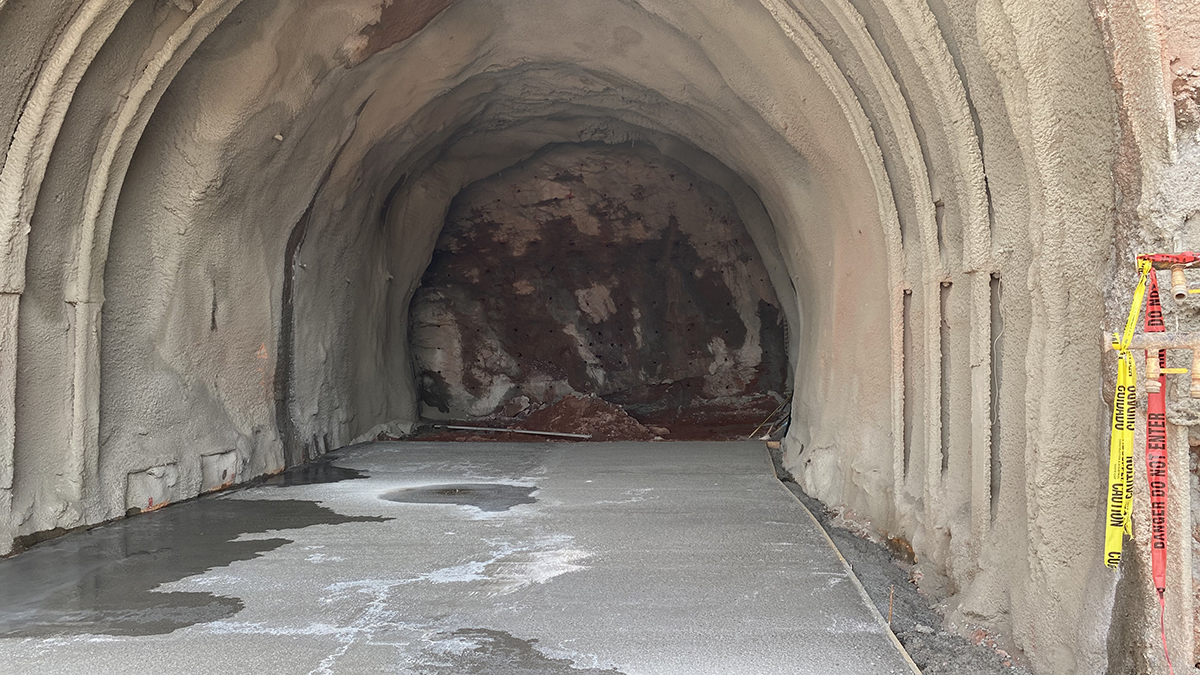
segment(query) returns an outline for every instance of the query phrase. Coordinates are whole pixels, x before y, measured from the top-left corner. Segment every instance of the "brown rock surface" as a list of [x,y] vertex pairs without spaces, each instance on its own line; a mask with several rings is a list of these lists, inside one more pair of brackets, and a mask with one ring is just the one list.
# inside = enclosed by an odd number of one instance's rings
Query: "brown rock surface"
[[582,146],[555,147],[513,168],[473,184],[456,198],[411,307],[411,335],[425,417],[480,420],[502,414],[511,418],[527,404],[555,403],[568,394],[592,394],[623,406],[636,417],[663,411],[685,411],[784,388],[787,359],[783,312],[758,252],[726,191],[649,148]]
[[642,440],[654,440],[655,434],[632,417],[620,407],[593,395],[583,396],[568,396],[553,404],[532,412],[519,426],[524,429],[570,433],[591,434],[594,441]]

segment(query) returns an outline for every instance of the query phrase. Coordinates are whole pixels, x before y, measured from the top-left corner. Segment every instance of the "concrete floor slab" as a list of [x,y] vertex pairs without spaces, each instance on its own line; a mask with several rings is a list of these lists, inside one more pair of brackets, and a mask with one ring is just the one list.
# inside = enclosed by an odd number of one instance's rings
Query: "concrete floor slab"
[[724,673],[900,674],[912,672],[816,524],[774,476],[766,451],[757,443],[476,444],[374,443],[339,452],[335,465],[363,471],[363,478],[285,487],[261,484],[59,538],[0,563],[0,667],[23,673],[128,673],[132,663],[145,672],[400,673],[618,673],[633,674]]

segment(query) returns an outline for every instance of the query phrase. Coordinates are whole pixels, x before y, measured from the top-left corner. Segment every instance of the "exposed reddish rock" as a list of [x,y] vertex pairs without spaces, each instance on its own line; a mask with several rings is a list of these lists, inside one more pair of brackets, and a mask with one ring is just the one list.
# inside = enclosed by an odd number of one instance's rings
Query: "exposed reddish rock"
[[532,412],[519,426],[525,429],[569,433],[590,434],[593,441],[653,440],[656,434],[634,419],[619,406],[610,403],[593,395],[585,396],[567,396],[556,403]]
[[381,6],[379,22],[367,26],[362,33],[364,44],[350,57],[350,66],[358,65],[373,55],[408,39],[421,30],[440,13],[453,4],[454,0],[393,0]]
[[[593,395],[569,395],[555,403],[538,407],[520,421],[497,416],[465,422],[465,426],[476,426],[590,435],[592,441],[639,441],[654,440],[663,434],[644,426],[626,412],[621,406],[610,403]],[[567,441],[575,439],[500,432],[482,432],[454,430],[431,427],[414,435],[413,440],[454,441],[506,441],[529,442]]]
[[[541,406],[524,411],[525,417],[515,418],[504,413],[463,422],[462,425],[563,433],[592,434],[594,441],[641,440],[685,441],[692,440],[742,440],[765,433],[769,426],[764,420],[777,420],[784,416],[776,399],[767,395],[744,397],[735,402],[712,402],[684,409],[658,410],[648,415],[633,415],[621,406],[592,395],[570,395],[554,404]],[[573,439],[498,432],[486,432],[451,430],[438,426],[430,426],[416,432],[411,440],[454,441],[504,441],[527,442],[569,441]],[[378,440],[395,440],[389,437]]]
[[630,415],[675,432],[675,426],[694,428],[683,438],[710,437],[712,428],[728,423],[751,430],[776,404],[773,396],[764,411],[758,398],[785,388],[786,344],[781,308],[758,253],[727,193],[650,149],[606,146],[569,146],[554,149],[466,188],[452,206],[428,269],[412,303],[410,332],[425,416],[461,419],[509,418],[572,394],[593,394],[625,408]]

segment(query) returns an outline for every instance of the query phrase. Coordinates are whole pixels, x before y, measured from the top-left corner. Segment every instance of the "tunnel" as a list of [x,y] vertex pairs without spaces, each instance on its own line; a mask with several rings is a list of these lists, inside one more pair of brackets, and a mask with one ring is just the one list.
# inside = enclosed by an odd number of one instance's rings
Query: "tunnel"
[[[709,438],[736,427],[744,437],[786,403],[787,323],[763,259],[728,193],[644,145],[640,152],[633,141],[627,147],[554,145],[518,165],[470,185],[453,200],[432,257],[409,306],[410,342],[422,418],[493,419],[499,425],[546,408],[565,397],[598,396],[640,416],[640,421],[674,437]],[[758,233],[778,266],[779,254],[770,230]]]
[[[808,493],[912,554],[955,625],[986,625],[1010,635],[1039,673],[1097,672],[1151,648],[1138,618],[1150,605],[1135,576],[1116,578],[1100,561],[1110,367],[1095,335],[1124,319],[1134,248],[1200,236],[1177,224],[1191,154],[1191,75],[1167,76],[1188,51],[1186,2],[1158,2],[1165,38],[1138,21],[1134,3],[923,0],[694,1],[286,0],[0,0],[0,244],[0,552],[270,475],[356,443],[404,435],[423,422],[514,419],[566,397],[597,397],[678,438],[734,437],[780,408],[790,415],[782,461]],[[1179,599],[1170,641],[1191,658],[1192,600]],[[1176,495],[1191,495],[1185,445],[1179,478]],[[1171,562],[1193,593],[1189,557]],[[1191,551],[1188,526],[1175,546]]]

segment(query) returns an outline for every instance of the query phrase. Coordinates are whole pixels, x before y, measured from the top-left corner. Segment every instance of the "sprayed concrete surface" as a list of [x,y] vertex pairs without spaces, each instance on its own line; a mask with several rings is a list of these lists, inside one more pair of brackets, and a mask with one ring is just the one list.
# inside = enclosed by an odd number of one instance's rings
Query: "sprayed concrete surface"
[[[1146,572],[1148,490],[1137,480],[1135,545],[1120,573],[1101,564],[1111,369],[1095,333],[1118,325],[1130,297],[1133,253],[1198,246],[1200,0],[765,0],[0,0],[0,553],[49,533],[85,526],[261,477],[357,441],[407,428],[421,413],[409,309],[457,195],[558,145],[661,153],[727,194],[756,250],[788,328],[786,386],[793,394],[783,461],[810,495],[913,551],[926,591],[944,601],[947,625],[984,625],[1010,636],[1038,675],[1163,670],[1154,604]],[[1189,404],[1172,408],[1169,641],[1177,666],[1197,656],[1195,540],[1200,484],[1190,485],[1187,428],[1200,428],[1200,414]],[[602,291],[588,283],[576,306],[607,311]],[[725,329],[705,322],[704,346]],[[1200,320],[1183,307],[1179,326]],[[619,379],[611,358],[603,377]]]
[[339,453],[335,470],[211,497],[60,538],[0,563],[0,664],[20,664],[20,673],[124,673],[135,663],[157,672],[400,673],[727,673],[896,674],[912,672],[815,523],[776,478],[761,443],[597,444],[582,445],[374,443]]

